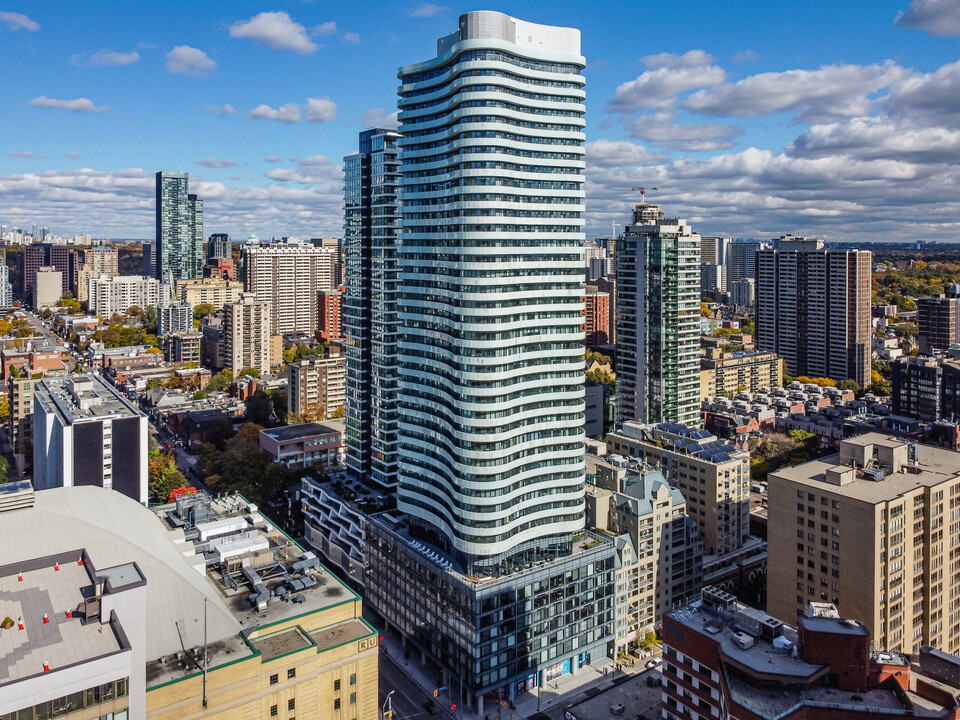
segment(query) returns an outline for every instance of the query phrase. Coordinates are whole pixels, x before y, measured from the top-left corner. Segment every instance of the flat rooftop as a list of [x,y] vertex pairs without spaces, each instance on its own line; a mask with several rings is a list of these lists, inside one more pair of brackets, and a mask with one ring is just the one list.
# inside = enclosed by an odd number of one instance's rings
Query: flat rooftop
[[[94,579],[88,566],[78,564],[82,549],[63,553],[62,559],[43,558],[18,569],[17,563],[0,567],[0,618],[9,617],[15,622],[10,630],[0,630],[0,686],[45,673],[43,663],[48,662],[51,672],[76,664],[93,661],[130,649],[124,642],[122,633],[108,620],[104,624],[97,620],[83,622],[76,610],[93,591]],[[135,568],[130,567],[138,582],[143,580]],[[24,630],[19,630],[19,619],[23,620]],[[65,616],[69,608],[72,618]],[[49,622],[44,623],[45,614]]]
[[[793,678],[798,681],[809,679],[822,670],[822,666],[807,663],[792,654],[792,648],[779,648],[757,636],[755,645],[744,650],[733,640],[739,631],[734,624],[711,611],[699,600],[685,607],[668,613],[672,619],[698,633],[716,641],[725,660],[731,661],[760,677],[772,675],[783,678]],[[793,647],[797,645],[798,637],[795,629],[783,624],[782,635]],[[738,610],[746,608],[738,603]]]
[[334,434],[340,435],[342,431],[334,427],[318,423],[305,423],[297,425],[285,426],[274,428],[261,430],[262,433],[280,442],[294,440],[304,437],[317,435]]
[[[102,572],[116,589],[135,581],[133,562],[147,582],[145,600],[150,629],[146,637],[147,687],[199,672],[204,634],[204,603],[206,599],[209,667],[251,656],[255,652],[240,633],[245,631],[252,641],[258,640],[259,628],[357,599],[357,595],[239,496],[192,500],[197,505],[180,507],[183,512],[190,511],[191,523],[178,516],[176,504],[149,509],[115,491],[91,486],[51,489],[33,493],[34,504],[0,512],[4,541],[3,559],[17,585],[16,570],[38,557],[62,556],[59,572],[39,568],[34,584],[69,581],[60,600],[55,587],[45,588],[50,597],[44,601],[50,619],[64,620],[66,607],[78,604],[85,569],[78,566],[73,543],[82,543],[95,568],[108,568]],[[32,617],[37,612],[8,605],[9,578],[0,581],[0,615]],[[261,595],[250,581],[254,576],[264,592],[260,609],[250,601]],[[0,631],[0,643],[12,643],[18,631]],[[200,527],[210,529],[201,541]],[[54,626],[70,628],[69,621]]]
[[143,415],[133,406],[113,387],[96,374],[68,377],[46,377],[35,386],[35,400],[57,414],[65,425],[108,417],[139,417]]
[[[889,473],[879,482],[864,476],[858,471],[852,481],[843,485],[828,483],[826,479],[826,470],[843,469],[839,453],[791,467],[782,468],[770,474],[790,481],[872,504],[876,504],[892,500],[920,487],[934,487],[960,475],[960,453],[942,448],[920,444],[918,462],[910,463],[919,469],[918,473]],[[894,447],[905,444],[905,441],[876,433],[868,433],[843,442],[854,441],[858,444],[869,443],[883,447]]]

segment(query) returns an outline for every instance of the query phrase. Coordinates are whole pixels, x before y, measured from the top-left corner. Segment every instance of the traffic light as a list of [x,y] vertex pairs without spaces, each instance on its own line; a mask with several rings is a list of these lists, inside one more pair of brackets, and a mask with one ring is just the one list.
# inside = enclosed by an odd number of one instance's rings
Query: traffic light
[[381,635],[379,635],[379,641],[381,644],[384,640],[384,637],[381,633]]
[[451,711],[455,711],[457,707],[457,705],[456,704],[452,704],[451,707]]
[[434,689],[433,694],[434,697],[438,697],[439,691],[438,689]]

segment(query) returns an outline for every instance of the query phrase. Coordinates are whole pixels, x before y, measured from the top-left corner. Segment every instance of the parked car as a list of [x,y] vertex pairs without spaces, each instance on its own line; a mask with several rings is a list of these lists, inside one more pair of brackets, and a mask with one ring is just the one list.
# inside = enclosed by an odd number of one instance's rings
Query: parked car
[[646,668],[649,669],[655,668],[662,665],[662,658],[654,658],[647,662],[645,665]]
[[616,703],[610,705],[610,713],[616,716],[623,715],[625,711],[625,707],[623,703]]

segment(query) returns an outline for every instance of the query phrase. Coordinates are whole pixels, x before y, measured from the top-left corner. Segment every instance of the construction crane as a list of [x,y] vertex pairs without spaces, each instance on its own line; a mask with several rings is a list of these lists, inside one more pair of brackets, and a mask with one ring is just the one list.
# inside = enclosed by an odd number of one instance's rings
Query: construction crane
[[[641,186],[616,186],[611,189],[616,191],[635,192],[640,192],[641,196],[641,203],[644,203],[644,197],[647,191],[645,187]],[[652,187],[650,191],[659,191],[659,187]]]

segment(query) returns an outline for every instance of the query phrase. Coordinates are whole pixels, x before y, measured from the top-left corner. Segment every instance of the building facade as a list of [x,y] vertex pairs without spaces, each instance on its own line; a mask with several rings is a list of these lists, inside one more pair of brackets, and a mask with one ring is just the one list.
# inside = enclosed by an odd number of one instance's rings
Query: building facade
[[209,236],[207,247],[207,260],[226,259],[232,259],[232,243],[229,235],[224,233],[214,233]]
[[76,285],[72,290],[79,301],[85,304],[88,300],[88,283],[91,278],[97,278],[103,275],[109,277],[119,275],[119,250],[105,247],[98,247],[83,251],[83,261],[79,269]]
[[202,334],[195,330],[168,332],[163,339],[163,346],[164,358],[167,362],[176,363],[201,363]]
[[636,471],[625,471],[602,463],[597,468],[596,484],[587,486],[587,517],[589,526],[616,537],[620,561],[616,573],[616,593],[615,650],[623,653],[648,630],[659,629],[663,615],[676,606],[697,598],[702,585],[703,540],[695,521],[686,515],[686,501],[679,490],[670,486],[661,471],[645,466]]
[[225,306],[223,320],[225,368],[230,370],[236,377],[243,369],[255,368],[262,374],[269,373],[271,365],[271,307],[269,302],[259,302],[253,293],[243,293],[238,302]]
[[62,282],[64,274],[58,269],[51,266],[43,266],[36,271],[34,283],[33,309],[37,312],[45,308],[54,307],[58,304],[63,294]]
[[930,645],[951,653],[960,652],[960,616],[953,609],[955,563],[950,550],[960,542],[960,530],[952,519],[960,500],[960,454],[950,450],[908,442],[877,433],[869,433],[841,441],[838,454],[771,473],[768,494],[768,612],[779,618],[792,621],[809,601],[833,603],[843,615],[864,622],[880,647],[908,654],[918,653],[921,645]]
[[343,337],[343,294],[337,290],[318,291],[317,298],[318,323],[315,338],[319,341],[341,341]]
[[260,430],[259,441],[261,449],[270,454],[273,461],[295,469],[316,465],[323,467],[335,467],[341,464],[343,459],[342,433],[338,430],[315,422]]
[[188,172],[157,172],[156,177],[156,242],[155,277],[162,282],[171,283],[180,280],[201,277],[203,262],[203,201],[188,192]]
[[729,283],[730,289],[730,303],[738,307],[751,307],[755,301],[755,281],[752,277],[735,281]]
[[157,318],[158,324],[157,335],[160,337],[172,332],[185,332],[193,329],[193,307],[188,303],[181,301],[181,302],[162,306],[158,308]]
[[229,303],[236,303],[243,290],[243,283],[220,278],[204,278],[180,281],[175,284],[175,296],[182,302],[188,303],[194,307],[201,304],[208,304],[217,309],[221,309]]
[[346,358],[340,354],[339,349],[332,345],[325,356],[304,359],[288,365],[287,396],[287,411],[301,414],[308,421],[322,420],[342,416],[345,411],[346,395]]
[[704,552],[711,555],[731,555],[742,547],[749,535],[749,492],[750,478],[749,453],[719,439],[707,432],[669,423],[656,426],[644,426],[627,421],[619,431],[609,433],[606,438],[609,453],[629,457],[659,467],[673,486],[678,488],[687,500],[687,514],[696,520],[704,539]]
[[609,293],[600,291],[595,285],[587,285],[584,298],[585,304],[585,346],[594,347],[606,345],[612,342],[609,335],[610,317],[610,298]]
[[117,493],[92,486],[19,493],[10,503],[0,503],[2,523],[22,541],[6,545],[0,579],[5,604],[23,607],[24,630],[3,630],[17,635],[18,668],[0,677],[0,716],[24,718],[79,717],[118,720],[223,720],[282,717],[365,719],[379,717],[378,678],[379,632],[362,619],[362,599],[241,496],[231,495],[214,500],[202,494],[150,510]]
[[953,359],[918,356],[902,358],[891,364],[891,403],[894,415],[902,415],[926,422],[960,422],[960,361]]
[[723,352],[719,349],[706,350],[700,361],[700,400],[742,391],[756,392],[762,388],[779,387],[783,382],[783,362],[775,353],[756,351]]
[[147,474],[147,418],[110,385],[98,376],[91,375],[57,378],[47,377],[37,383],[35,390],[33,425],[33,483],[37,490],[85,485],[92,485],[113,489],[141,503],[148,501]]
[[690,425],[699,425],[699,363],[700,239],[682,219],[667,219],[657,205],[645,204],[635,206],[633,223],[617,241],[617,367],[620,422],[633,421],[646,423],[675,422]]
[[6,308],[13,306],[13,295],[12,286],[9,279],[9,267],[4,262],[0,262],[0,307]]
[[779,242],[779,250],[760,250],[757,257],[756,310],[756,342],[758,349],[776,353],[784,359],[786,370],[791,376],[825,377],[837,380],[852,379],[863,388],[871,383],[871,308],[872,254],[868,251],[826,251],[819,240],[786,239]]
[[[470,574],[497,574],[546,550],[557,555],[569,554],[573,535],[582,529],[584,512],[582,290],[584,94],[579,30],[531,24],[493,11],[463,14],[458,30],[438,41],[436,58],[399,69],[402,244],[400,249],[399,440],[399,510],[406,513],[415,536],[451,552]],[[475,99],[465,106],[454,90],[461,86],[475,87]]]
[[951,296],[919,297],[916,302],[917,309],[918,337],[920,353],[931,356],[935,351],[945,352],[954,344],[960,341],[960,297]]
[[862,623],[842,616],[828,603],[810,603],[793,626],[737,601],[731,594],[714,587],[706,587],[700,599],[668,614],[664,621],[661,716],[665,720],[710,717],[750,718],[754,720],[846,720],[891,715],[908,720],[929,716],[957,720],[958,664],[955,658],[933,648],[924,648],[913,665],[904,654],[884,648]]
[[383,129],[372,129],[359,133],[359,151],[344,158],[345,183],[344,256],[343,331],[348,369],[345,443],[347,450],[347,466],[352,474],[368,478],[385,488],[397,486],[398,408],[399,277],[398,264],[400,216],[399,207],[399,132]]
[[101,276],[96,278],[90,278],[88,282],[88,311],[92,314],[100,316],[108,320],[115,314],[124,314],[133,306],[141,308],[167,306],[171,303],[171,286],[154,278],[134,276]]
[[317,328],[317,310],[316,299],[318,291],[334,289],[336,285],[334,275],[337,258],[331,250],[307,245],[274,245],[270,246],[245,246],[243,250],[246,271],[244,288],[245,292],[254,294],[258,302],[271,303],[271,333],[280,334],[304,332],[312,336]]

